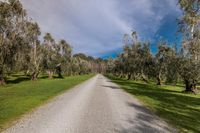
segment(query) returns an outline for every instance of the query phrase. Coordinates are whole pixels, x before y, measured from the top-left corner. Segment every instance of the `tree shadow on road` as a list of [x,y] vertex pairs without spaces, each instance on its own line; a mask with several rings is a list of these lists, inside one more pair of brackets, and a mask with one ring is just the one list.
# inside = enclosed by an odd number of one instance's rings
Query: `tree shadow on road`
[[105,85],[101,85],[101,87],[109,88],[114,89],[120,89],[120,87],[114,86]]
[[134,113],[134,117],[129,117],[128,121],[127,119],[126,122],[129,126],[130,124],[129,128],[126,128],[121,125],[117,126],[117,129],[115,131],[119,133],[152,133],[169,132],[175,132],[175,130],[169,128],[167,124],[163,121],[161,120],[156,116],[148,109],[145,107],[144,106],[133,103],[127,102],[128,106],[133,107],[135,111]]
[[[127,92],[135,96],[141,100],[152,109],[155,113],[156,114],[165,119],[167,122],[177,126],[181,131],[182,132],[189,132],[187,131],[196,132],[200,132],[200,99],[198,95],[183,94],[181,91],[175,89],[173,90],[165,89],[164,85],[160,87],[152,84],[140,83],[133,81],[129,81],[121,79],[116,79],[115,77],[112,81],[118,84]],[[137,109],[139,109],[140,108],[134,105],[129,105]]]

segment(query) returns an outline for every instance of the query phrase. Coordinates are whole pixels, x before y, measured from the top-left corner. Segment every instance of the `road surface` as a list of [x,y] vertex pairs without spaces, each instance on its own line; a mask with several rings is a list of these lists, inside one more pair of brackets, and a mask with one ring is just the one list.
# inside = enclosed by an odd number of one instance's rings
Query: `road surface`
[[3,132],[4,133],[136,133],[143,133],[168,133],[175,132],[175,130],[171,129],[166,123],[153,114],[147,109],[136,99],[132,96],[126,93],[122,90],[115,84],[103,76],[99,74],[91,79],[77,86],[63,94],[55,98],[45,105],[40,107],[31,113],[26,115],[14,125]]

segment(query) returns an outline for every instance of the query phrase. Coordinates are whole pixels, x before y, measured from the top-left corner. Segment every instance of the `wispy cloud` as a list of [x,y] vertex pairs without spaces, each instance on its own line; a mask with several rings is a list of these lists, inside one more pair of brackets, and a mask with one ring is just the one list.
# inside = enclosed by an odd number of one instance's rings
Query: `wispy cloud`
[[177,6],[177,0],[110,0],[45,0],[21,0],[27,10],[29,15],[36,21],[38,22],[41,28],[42,32],[50,32],[58,39],[65,38],[73,47],[75,52],[83,52],[89,55],[100,56],[111,51],[116,50],[123,45],[122,40],[123,34],[132,32],[130,30],[136,30],[139,34],[141,39],[152,39],[153,35],[156,33],[160,26],[163,18],[174,11],[174,14],[179,14],[179,10]]

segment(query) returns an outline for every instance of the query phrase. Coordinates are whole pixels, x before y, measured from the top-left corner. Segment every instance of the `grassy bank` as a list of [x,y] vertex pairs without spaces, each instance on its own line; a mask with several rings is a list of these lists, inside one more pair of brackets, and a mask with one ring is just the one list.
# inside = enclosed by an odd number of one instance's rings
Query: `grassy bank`
[[8,84],[4,86],[0,86],[0,130],[1,130],[9,126],[12,121],[15,120],[25,113],[30,111],[36,107],[40,105],[50,98],[57,95],[82,82],[90,78],[95,75],[90,74],[92,75],[88,75],[76,76],[67,77],[64,79],[45,79],[41,78],[37,81],[26,81],[25,77],[14,76],[10,79]]
[[168,85],[159,87],[152,83],[153,84],[147,84],[143,82],[137,81],[129,81],[122,79],[116,78],[109,76],[110,79],[114,82],[121,86],[124,90],[131,94],[135,96],[147,106],[156,114],[167,121],[169,123],[173,125],[177,128],[180,129],[180,132],[193,132],[195,133],[200,132],[200,95],[188,94],[184,94],[180,92],[182,92],[184,88],[181,86],[172,86]]

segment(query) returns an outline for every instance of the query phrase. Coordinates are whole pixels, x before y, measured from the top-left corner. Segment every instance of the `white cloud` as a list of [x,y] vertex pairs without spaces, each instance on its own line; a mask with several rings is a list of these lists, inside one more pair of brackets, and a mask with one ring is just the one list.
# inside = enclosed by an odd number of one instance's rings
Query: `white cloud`
[[130,33],[132,29],[137,30],[142,38],[148,39],[159,29],[160,23],[164,16],[171,12],[178,12],[178,8],[176,6],[177,0],[114,0],[48,0],[21,0],[28,12],[29,16],[31,16],[34,20],[38,22],[43,32],[50,32],[58,39],[65,38],[73,47],[75,52],[83,52],[90,55],[96,56],[102,53],[115,50],[123,45],[121,41],[124,33]]

